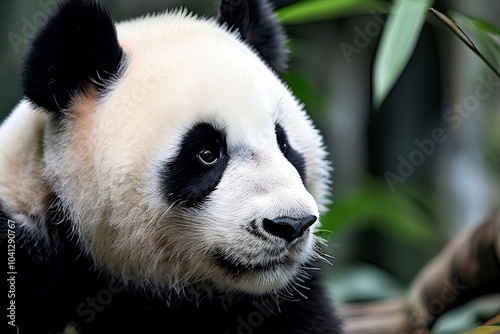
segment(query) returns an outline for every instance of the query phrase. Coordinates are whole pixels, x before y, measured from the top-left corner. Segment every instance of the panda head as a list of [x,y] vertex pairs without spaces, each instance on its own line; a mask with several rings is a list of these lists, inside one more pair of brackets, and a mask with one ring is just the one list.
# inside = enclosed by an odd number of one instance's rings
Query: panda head
[[24,62],[23,83],[25,95],[33,110],[42,110],[47,116],[43,132],[43,177],[69,217],[81,247],[95,262],[98,269],[127,281],[162,290],[187,288],[256,294],[277,292],[292,285],[304,275],[304,266],[321,256],[314,232],[328,192],[329,166],[321,137],[301,106],[277,74],[286,67],[285,37],[269,5],[262,0],[244,1],[223,1],[218,19],[201,19],[183,10],[154,15],[114,24],[108,12],[97,2],[90,0],[71,0],[63,3],[34,40]]

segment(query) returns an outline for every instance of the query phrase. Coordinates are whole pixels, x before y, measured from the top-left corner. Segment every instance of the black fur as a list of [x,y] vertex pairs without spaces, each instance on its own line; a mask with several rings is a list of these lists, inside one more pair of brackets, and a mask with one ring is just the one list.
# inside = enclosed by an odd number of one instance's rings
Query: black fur
[[256,50],[263,60],[267,62],[277,73],[281,73],[287,69],[288,53],[284,45],[286,41],[286,35],[284,29],[276,17],[270,4],[264,0],[222,0],[219,17],[219,22],[228,26],[230,30],[237,31],[240,33],[242,39]]
[[117,76],[122,61],[123,53],[118,43],[114,24],[107,10],[94,0],[66,0],[48,22],[38,33],[34,39],[23,63],[22,82],[25,96],[38,106],[53,112],[63,111],[69,107],[73,98],[84,91],[91,82],[101,86],[105,86],[106,81]]
[[[179,147],[178,154],[163,166],[161,176],[161,182],[165,190],[164,193],[168,202],[175,203],[185,206],[190,207],[201,204],[206,197],[216,188],[227,166],[228,160],[226,141],[223,133],[207,123],[201,123],[195,125],[185,134]],[[212,166],[207,166],[202,163],[197,156],[200,150],[208,149],[219,152],[219,160]]]
[[[217,334],[249,333],[258,334],[336,334],[341,333],[339,323],[326,292],[321,286],[319,278],[312,272],[313,277],[304,283],[310,289],[300,291],[303,295],[289,296],[294,301],[266,299],[242,294],[226,299],[216,296],[197,299],[184,296],[152,297],[136,289],[126,288],[122,283],[96,271],[91,259],[82,253],[75,239],[70,236],[70,222],[57,212],[51,212],[46,227],[50,242],[44,246],[37,235],[31,235],[22,227],[16,224],[15,285],[16,324],[20,333],[62,333],[66,325],[71,325],[80,333],[169,333],[177,330],[181,333],[192,334],[204,333]],[[7,255],[7,216],[0,210],[1,252]],[[4,333],[16,333],[16,329],[6,324]]]
[[298,172],[301,178],[303,183],[305,183],[306,177],[306,166],[304,157],[300,153],[293,149],[288,140],[286,133],[281,125],[277,124],[275,130],[277,137],[278,144],[282,152],[287,159],[295,168]]

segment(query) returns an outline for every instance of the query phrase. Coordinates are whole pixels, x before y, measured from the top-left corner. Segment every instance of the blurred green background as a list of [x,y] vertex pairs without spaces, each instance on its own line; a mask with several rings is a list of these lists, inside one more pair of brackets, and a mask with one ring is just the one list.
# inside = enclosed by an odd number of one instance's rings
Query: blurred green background
[[[381,55],[381,38],[392,1],[320,0],[301,1],[275,0],[274,4],[286,27],[291,50],[290,69],[283,77],[302,101],[323,133],[334,164],[332,204],[329,213],[322,217],[323,229],[331,232],[320,232],[329,242],[329,253],[335,257],[328,282],[337,303],[376,300],[401,295],[418,272],[456,234],[477,224],[499,204],[500,138],[500,78],[440,22],[423,12],[423,26],[407,36],[415,38],[415,49],[410,45],[406,60],[398,59],[398,46],[412,41],[405,38],[388,47],[385,56]],[[0,119],[6,116],[21,97],[19,76],[21,61],[29,39],[53,8],[54,0],[3,0],[0,5],[0,81]],[[217,15],[218,1],[196,0],[102,0],[116,21],[184,5],[200,15]],[[499,25],[500,2],[496,0],[446,0],[427,3],[445,13],[452,10]],[[433,333],[452,333],[478,324],[491,314],[480,307],[469,307],[441,319]],[[498,68],[500,52],[486,43],[493,64]],[[300,2],[320,5],[324,8],[293,10],[292,6]],[[404,23],[408,26],[419,16],[411,13]],[[476,43],[481,41],[479,35],[467,31]]]

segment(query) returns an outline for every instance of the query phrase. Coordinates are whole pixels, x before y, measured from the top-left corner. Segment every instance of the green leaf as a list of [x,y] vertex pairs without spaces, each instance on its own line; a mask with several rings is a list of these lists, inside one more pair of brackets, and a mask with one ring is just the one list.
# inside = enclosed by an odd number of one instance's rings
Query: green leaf
[[476,47],[469,37],[465,34],[463,30],[458,26],[452,20],[442,13],[437,10],[431,7],[428,11],[433,14],[441,21],[457,36],[472,50],[477,53],[477,49]]
[[380,107],[380,106],[402,73],[413,53],[421,32],[425,19],[426,13],[432,2],[431,0],[396,0],[387,20],[383,31],[381,37],[380,43],[375,57],[373,83],[373,96],[375,107]]
[[277,10],[277,15],[283,24],[299,24],[355,15],[373,13],[387,10],[386,2],[379,0],[303,0]]
[[[417,203],[412,199],[400,192],[392,192],[385,183],[377,181],[369,181],[362,187],[349,195],[334,201],[329,212],[323,217],[321,217],[321,229],[319,233],[323,230],[334,233],[357,224],[372,224],[384,233],[391,235],[396,238],[403,238],[409,241],[414,241],[419,242],[423,240],[429,240],[432,236],[432,232],[428,225],[429,220],[428,215],[419,207],[430,203]],[[321,237],[328,238],[326,233]]]
[[469,331],[463,334],[496,334],[500,333],[500,326],[481,326]]
[[485,21],[455,12],[450,12],[450,16],[459,24],[464,26],[464,27],[478,36],[482,45],[481,49],[490,51],[489,52],[490,57],[494,59],[496,66],[492,65],[486,56],[475,47],[471,48],[485,63],[496,75],[500,77],[500,29]]
[[364,301],[386,300],[399,297],[405,293],[405,286],[393,275],[379,266],[373,264],[361,262],[354,262],[346,264],[330,273],[325,279],[325,282],[329,293],[335,298],[336,302],[342,305]]

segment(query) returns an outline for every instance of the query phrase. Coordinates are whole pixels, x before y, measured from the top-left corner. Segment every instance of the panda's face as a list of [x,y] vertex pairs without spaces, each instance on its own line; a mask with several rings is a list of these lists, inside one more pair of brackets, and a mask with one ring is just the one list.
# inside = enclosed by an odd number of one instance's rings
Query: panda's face
[[45,176],[69,213],[84,250],[95,259],[100,269],[140,284],[152,285],[157,288],[209,287],[228,292],[267,293],[286,288],[302,275],[302,266],[320,255],[314,231],[327,191],[329,169],[320,135],[289,90],[259,56],[233,34],[229,33],[215,22],[190,17],[179,12],[117,24],[118,40],[125,55],[120,75],[108,85],[104,95],[91,87],[73,100],[64,117],[53,116],[45,128]]

